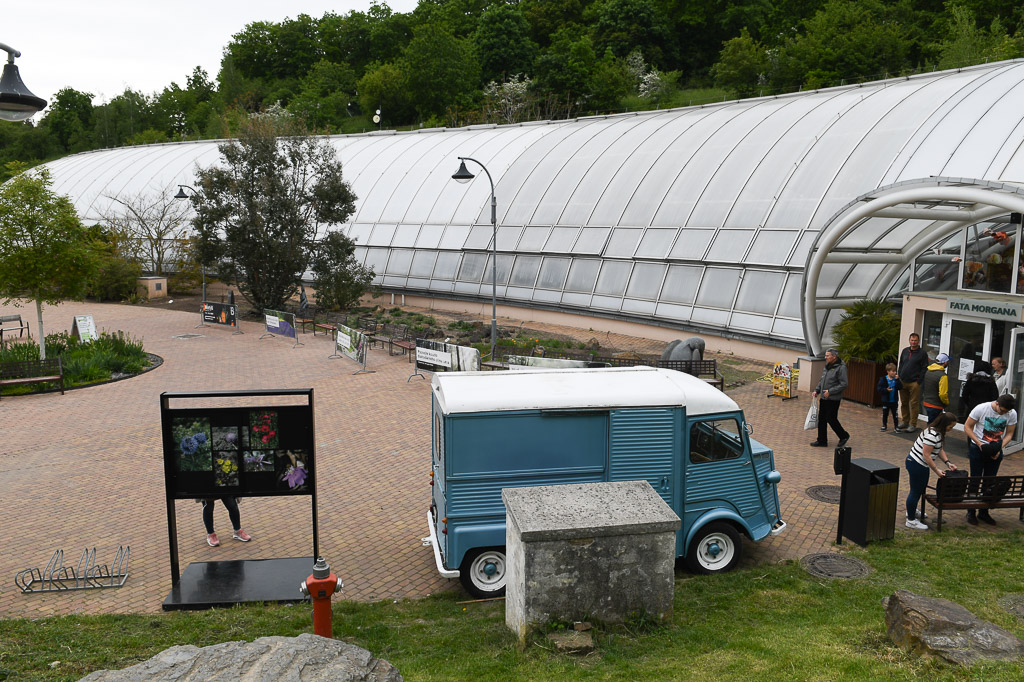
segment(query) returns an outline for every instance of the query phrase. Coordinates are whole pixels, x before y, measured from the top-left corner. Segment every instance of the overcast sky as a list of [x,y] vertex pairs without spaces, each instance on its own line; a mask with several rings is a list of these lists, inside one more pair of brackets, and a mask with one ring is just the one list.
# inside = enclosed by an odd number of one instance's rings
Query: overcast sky
[[[366,11],[371,0],[176,0],[165,4],[143,0],[26,0],[4,3],[0,12],[0,41],[22,53],[16,62],[25,85],[36,95],[51,102],[55,93],[64,86],[92,94],[94,106],[108,101],[130,87],[150,96],[176,81],[182,88],[196,65],[206,70],[211,80],[215,80],[224,48],[233,34],[240,32],[247,24],[261,20],[278,22],[305,13],[317,19],[329,11],[343,16],[351,10]],[[386,4],[397,14],[414,10],[417,0],[388,0]]]

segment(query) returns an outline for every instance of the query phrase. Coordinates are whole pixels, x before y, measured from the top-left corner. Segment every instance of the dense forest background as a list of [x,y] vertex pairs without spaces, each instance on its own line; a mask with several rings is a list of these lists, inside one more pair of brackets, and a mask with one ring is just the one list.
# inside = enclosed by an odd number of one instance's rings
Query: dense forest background
[[[412,13],[395,13],[383,2],[374,3],[368,11],[252,23],[242,28],[225,47],[220,71],[214,78],[197,67],[186,81],[149,94],[130,89],[104,103],[71,86],[61,89],[37,123],[0,123],[0,165],[13,160],[33,164],[84,150],[170,141],[227,137],[251,113],[281,107],[304,119],[311,128],[322,133],[357,132],[377,128],[456,126],[485,122],[502,123],[678,106],[833,86],[1024,56],[1024,6],[1017,0],[421,0]],[[371,120],[379,109],[381,122]]]

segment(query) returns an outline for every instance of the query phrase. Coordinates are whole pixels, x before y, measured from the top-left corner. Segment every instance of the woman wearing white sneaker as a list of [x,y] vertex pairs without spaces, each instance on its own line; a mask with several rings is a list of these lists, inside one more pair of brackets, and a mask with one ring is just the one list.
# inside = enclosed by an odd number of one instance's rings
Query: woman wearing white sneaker
[[906,466],[910,482],[910,491],[906,501],[907,527],[920,530],[929,528],[918,519],[917,507],[929,481],[930,470],[934,470],[937,476],[941,477],[945,475],[945,470],[940,470],[935,460],[936,451],[948,470],[955,470],[956,466],[950,462],[944,447],[945,435],[957,424],[957,417],[949,412],[943,412],[932,421],[922,432],[916,440],[906,460]]
[[[232,497],[222,497],[221,500],[228,512],[233,529],[232,538],[246,543],[252,539],[240,525],[240,514],[236,499]],[[214,528],[213,509],[217,498],[201,499],[203,519],[207,532],[207,543],[212,547],[217,547],[220,543]]]

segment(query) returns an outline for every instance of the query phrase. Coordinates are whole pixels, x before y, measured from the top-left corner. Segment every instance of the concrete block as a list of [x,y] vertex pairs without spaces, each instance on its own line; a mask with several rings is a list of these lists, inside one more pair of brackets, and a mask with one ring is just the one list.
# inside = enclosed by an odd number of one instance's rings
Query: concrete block
[[506,585],[506,623],[522,642],[533,627],[549,623],[591,620],[612,624],[625,622],[641,616],[661,620],[670,617],[672,609],[676,536],[681,520],[645,480],[502,489],[507,512],[506,553],[508,571]]

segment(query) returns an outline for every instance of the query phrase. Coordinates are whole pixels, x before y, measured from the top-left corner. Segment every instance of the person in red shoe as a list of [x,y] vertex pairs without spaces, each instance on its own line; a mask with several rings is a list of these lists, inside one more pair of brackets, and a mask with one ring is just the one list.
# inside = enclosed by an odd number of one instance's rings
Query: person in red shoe
[[[241,526],[239,509],[235,497],[222,497],[221,500],[229,515],[233,530],[232,538],[244,542],[249,542],[252,538]],[[203,520],[207,533],[207,543],[212,547],[217,547],[220,543],[214,528],[213,511],[216,498],[201,499],[203,507]]]

